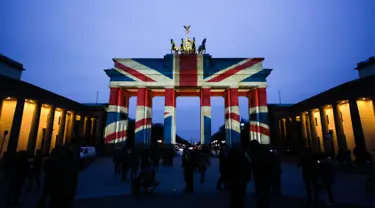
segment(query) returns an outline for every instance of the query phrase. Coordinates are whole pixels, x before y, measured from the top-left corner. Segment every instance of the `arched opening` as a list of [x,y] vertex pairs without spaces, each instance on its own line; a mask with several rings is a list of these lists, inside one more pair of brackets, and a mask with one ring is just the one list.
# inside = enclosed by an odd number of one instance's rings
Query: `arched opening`
[[165,101],[165,97],[159,96],[158,97],[154,97],[152,101],[152,118],[151,137],[151,143],[152,145],[156,145],[163,142],[164,138],[164,115]]
[[214,142],[214,147],[219,148],[225,141],[225,119],[224,98],[222,97],[211,97],[211,129],[212,135],[210,139],[211,142]]
[[135,128],[136,110],[137,97],[133,96],[129,98],[128,113],[128,121],[126,134],[127,136],[126,145],[130,146],[128,147],[132,147],[134,146],[135,132]]
[[197,97],[177,97],[176,102],[176,134],[180,136],[181,138],[186,140],[189,142],[194,144],[200,142],[200,126],[201,128],[200,119],[200,99]]

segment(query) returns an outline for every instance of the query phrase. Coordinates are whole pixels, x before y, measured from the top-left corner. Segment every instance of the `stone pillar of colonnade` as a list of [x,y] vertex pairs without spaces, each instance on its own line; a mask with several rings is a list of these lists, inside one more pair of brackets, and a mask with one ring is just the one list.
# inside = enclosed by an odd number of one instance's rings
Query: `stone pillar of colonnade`
[[329,129],[324,106],[321,106],[319,109],[320,116],[322,129],[323,136],[322,140],[324,144],[323,143],[324,148],[324,152],[329,153],[334,153],[334,150],[332,134],[330,138],[326,137],[329,135]]
[[227,147],[231,147],[241,145],[241,137],[240,120],[239,105],[238,92],[238,88],[231,87],[231,88],[225,90],[224,94],[225,114],[225,133],[226,143]]
[[17,150],[18,143],[20,132],[21,125],[23,114],[24,109],[25,99],[24,97],[18,97],[17,100],[16,106],[12,123],[12,125],[9,137],[7,151],[10,152],[16,152]]
[[29,155],[33,155],[35,151],[36,142],[37,138],[38,131],[39,129],[40,115],[42,107],[42,106],[41,102],[37,101],[33,101],[35,102],[35,110],[34,110],[31,124],[29,136],[28,143],[27,151]]
[[95,142],[96,137],[95,135],[96,129],[96,125],[97,123],[95,118],[91,118],[91,124],[90,139],[90,145],[95,146],[96,144],[96,140]]
[[[85,119],[85,129],[84,138],[86,142],[87,145],[91,145],[90,135],[91,131],[92,123],[91,117],[87,117],[87,119]],[[123,130],[123,125],[120,124],[120,129]],[[121,138],[121,142],[124,142],[123,137],[119,137]]]
[[303,147],[311,146],[310,145],[309,138],[308,134],[309,134],[307,129],[308,129],[306,125],[307,123],[305,113],[301,113],[300,116],[301,125],[302,133],[301,131],[302,135],[301,135],[303,142]]
[[347,145],[346,138],[344,131],[343,124],[339,108],[339,105],[336,103],[332,103],[334,104],[331,104],[333,109],[334,123],[335,123],[336,137],[337,137],[339,150],[343,150],[342,151],[347,149]]
[[56,146],[63,146],[64,142],[65,125],[66,121],[66,117],[67,111],[65,109],[61,109],[62,111],[60,121],[58,132],[58,137],[56,141]]
[[311,138],[312,148],[313,152],[320,152],[320,146],[318,142],[317,134],[316,129],[316,124],[314,116],[314,114],[313,110],[310,110],[309,113],[310,129],[311,134]]
[[77,134],[78,134],[77,136],[81,138],[84,138],[85,134],[85,128],[86,116],[82,114],[80,114],[80,119],[78,123]]
[[268,120],[268,112],[267,101],[266,88],[256,88],[252,90],[251,90],[248,95],[249,102],[249,114],[250,130],[249,128],[250,134],[250,139],[259,141],[259,143],[268,145],[269,143],[270,145],[270,134]]
[[152,116],[152,92],[150,89],[141,87],[142,88],[138,88],[137,97],[136,115],[135,134],[135,139],[134,143],[136,147],[142,147],[146,148],[150,147],[151,143],[151,138]]
[[295,115],[294,114],[291,118],[291,126],[292,130],[291,132],[293,136],[296,150],[298,151],[300,150],[302,146],[300,138],[300,135],[298,135],[298,123]]
[[42,145],[42,150],[43,154],[48,154],[50,153],[51,139],[52,139],[53,127],[54,120],[56,107],[51,105],[50,107],[49,105],[50,110],[48,115],[47,118],[47,122],[45,138],[43,138],[44,142],[42,142],[43,146]]
[[67,144],[69,144],[70,140],[74,137],[76,136],[75,133],[75,129],[76,117],[76,113],[72,112],[71,113],[71,118],[69,135],[67,135],[66,140],[64,143]]
[[357,103],[357,100],[353,99],[355,100],[350,100],[349,103],[350,113],[352,122],[353,132],[355,140],[356,148],[361,151],[367,151],[366,148],[365,139],[362,127],[359,111]]
[[167,87],[165,90],[165,99],[164,120],[164,136],[163,140],[165,145],[175,144],[176,142],[176,98],[175,89],[172,87]]
[[211,104],[210,100],[211,96],[211,92],[210,88],[206,87],[203,87],[200,91],[200,107],[201,105],[200,112],[200,141],[202,145],[208,145],[210,144],[211,134]]
[[107,111],[107,118],[104,136],[104,144],[124,144],[127,138],[127,131],[128,115],[129,95],[127,91],[121,88],[114,88],[110,87],[110,96],[109,105]]

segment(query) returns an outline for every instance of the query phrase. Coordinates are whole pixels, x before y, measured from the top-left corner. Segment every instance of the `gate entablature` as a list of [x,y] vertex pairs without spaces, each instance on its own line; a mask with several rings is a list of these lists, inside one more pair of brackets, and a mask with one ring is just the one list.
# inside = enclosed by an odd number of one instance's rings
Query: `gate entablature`
[[[118,143],[126,140],[126,130],[127,126],[129,97],[137,95],[136,131],[135,143],[150,144],[150,136],[152,108],[152,96],[165,96],[164,143],[175,143],[176,128],[175,123],[176,96],[199,96],[201,100],[201,144],[207,144],[211,136],[211,117],[210,96],[223,96],[225,100],[225,120],[227,132],[226,140],[229,145],[240,143],[240,119],[238,105],[238,96],[245,96],[249,98],[249,117],[251,138],[259,140],[263,144],[269,144],[268,110],[267,109],[266,90],[267,85],[266,78],[271,73],[272,69],[264,69],[262,63],[265,58],[212,58],[211,55],[205,53],[205,38],[198,51],[195,47],[195,38],[191,39],[187,36],[182,42],[179,49],[171,39],[172,47],[171,54],[167,54],[162,58],[114,58],[114,67],[105,71],[109,77],[111,91],[105,139],[105,143]],[[187,34],[191,26],[186,26]]]

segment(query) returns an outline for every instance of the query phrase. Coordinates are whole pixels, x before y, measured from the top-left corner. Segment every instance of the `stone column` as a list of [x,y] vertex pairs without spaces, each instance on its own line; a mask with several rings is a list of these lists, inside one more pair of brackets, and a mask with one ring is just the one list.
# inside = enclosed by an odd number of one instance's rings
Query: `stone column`
[[79,122],[78,131],[77,135],[83,139],[85,135],[85,122],[86,116],[82,114],[80,114],[80,118]]
[[129,98],[129,94],[124,89],[120,88],[111,88],[109,105],[107,111],[107,118],[104,136],[105,137],[104,142],[106,144],[110,143],[117,144],[124,144],[127,138],[128,113]]
[[47,117],[47,124],[45,138],[43,138],[44,142],[42,143],[44,144],[42,148],[44,150],[42,150],[44,154],[48,154],[50,151],[51,140],[52,138],[53,129],[55,114],[56,107],[54,106],[50,106],[50,111]]
[[71,115],[71,120],[70,129],[70,133],[67,139],[68,144],[69,142],[72,138],[76,136],[75,132],[76,118],[76,113],[72,112]]
[[102,144],[103,134],[103,118],[101,114],[98,118],[96,128],[96,135],[97,139],[96,144],[98,146]]
[[211,92],[210,88],[204,87],[203,87],[200,92],[200,104],[201,108],[200,109],[200,119],[201,117],[200,124],[201,124],[200,131],[200,136],[201,136],[200,140],[202,145],[206,145],[210,144],[211,132],[211,104],[210,100],[211,96]]
[[281,119],[282,131],[282,136],[284,147],[285,145],[288,141],[288,137],[287,126],[287,118],[283,118]]
[[320,147],[318,142],[317,139],[316,127],[314,115],[313,110],[310,110],[309,113],[310,129],[311,134],[311,138],[312,148],[313,152],[320,152]]
[[267,97],[266,92],[266,88],[255,88],[254,90],[250,91],[249,96],[249,107],[250,133],[250,137],[253,141],[253,139],[257,140],[262,144],[270,144],[270,135],[268,117]]
[[92,123],[91,117],[87,117],[87,119],[85,119],[85,136],[84,138],[87,144],[90,145],[91,143],[89,142],[91,142],[90,138],[91,140],[91,133],[90,135],[91,131]]
[[60,121],[58,132],[58,138],[56,142],[56,146],[63,146],[64,142],[65,127],[66,119],[66,115],[67,113],[65,109],[62,109],[62,111]]
[[171,144],[175,144],[176,142],[176,99],[175,90],[173,87],[169,87],[165,89],[165,99],[164,120],[164,144],[168,145]]
[[339,109],[339,105],[337,103],[333,103],[335,104],[332,104],[334,118],[336,134],[338,142],[339,150],[345,150],[347,149],[347,145],[346,138],[343,127],[342,119],[341,114]]
[[39,101],[35,101],[35,109],[33,113],[32,123],[31,124],[29,136],[28,143],[27,151],[29,155],[33,155],[35,151],[36,142],[39,129],[40,113],[41,113],[42,105]]
[[357,101],[355,100],[350,100],[349,102],[351,119],[352,121],[353,132],[355,140],[356,146],[359,150],[364,151],[366,151],[366,147],[364,135],[360,118],[359,110],[358,108]]
[[[325,110],[324,106],[322,106],[319,108],[321,121],[322,131],[323,138],[321,139],[323,140],[324,152],[329,153],[331,153],[333,150],[332,141],[331,141],[326,137],[329,133],[328,123],[327,122]],[[333,140],[332,136],[331,139],[332,140]]]
[[226,145],[229,147],[237,146],[241,144],[241,139],[240,132],[241,134],[240,124],[240,120],[238,96],[238,88],[231,87],[225,91],[225,97],[224,95],[225,103],[225,117]]
[[[1,115],[3,102],[5,98],[5,97],[0,95],[0,121],[1,119]],[[4,132],[1,132],[1,136],[3,133]]]
[[302,131],[300,132],[302,133],[301,137],[303,141],[303,146],[306,147],[309,145],[308,138],[308,134],[306,125],[307,121],[306,123],[306,118],[304,114],[302,114],[304,113],[300,114],[300,123]]
[[20,131],[22,120],[24,108],[25,98],[23,97],[18,97],[13,119],[12,125],[9,137],[8,145],[7,150],[9,152],[16,152],[17,150],[18,143]]
[[75,126],[76,114],[74,112],[70,112],[70,126],[68,126],[69,130],[68,132],[67,130],[68,133],[64,142],[65,144],[69,144],[70,140],[75,136],[74,130]]
[[291,124],[293,137],[294,137],[294,141],[296,150],[298,151],[300,150],[302,146],[301,142],[300,135],[298,135],[298,131],[299,131],[298,127],[298,123],[296,119],[296,116],[292,116]]
[[140,88],[138,89],[137,98],[136,117],[135,134],[135,145],[140,145],[145,147],[149,147],[151,144],[151,136],[152,114],[152,97],[151,90],[147,88]]
[[95,118],[92,118],[91,120],[91,124],[90,139],[90,144],[94,146],[95,144],[95,132],[96,122]]

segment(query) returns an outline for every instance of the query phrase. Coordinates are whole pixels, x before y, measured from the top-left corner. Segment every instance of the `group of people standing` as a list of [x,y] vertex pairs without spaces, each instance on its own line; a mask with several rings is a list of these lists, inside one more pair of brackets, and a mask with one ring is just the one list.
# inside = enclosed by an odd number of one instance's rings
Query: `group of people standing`
[[[281,157],[278,151],[266,148],[257,141],[253,140],[248,147],[238,146],[227,148],[221,148],[219,155],[219,167],[220,177],[215,188],[219,190],[224,190],[228,191],[230,198],[230,207],[240,208],[245,206],[245,194],[248,181],[253,181],[255,190],[256,202],[256,206],[260,208],[269,207],[271,196],[281,196],[281,181],[282,174]],[[302,168],[302,178],[305,185],[308,202],[308,204],[319,207],[319,195],[322,188],[326,189],[330,203],[334,202],[332,188],[334,180],[334,168],[333,161],[329,156],[313,154],[306,148],[298,161],[297,166]],[[194,190],[194,173],[197,171],[201,173],[201,182],[203,182],[205,173],[209,164],[208,154],[201,150],[190,150],[186,149],[183,154],[182,165],[184,169],[184,177],[186,184],[185,193],[192,193]]]
[[206,151],[201,149],[201,150],[196,149],[190,150],[186,147],[183,152],[182,159],[182,165],[184,177],[185,182],[186,186],[184,190],[185,193],[193,193],[194,191],[194,174],[196,173],[200,173],[200,182],[204,184],[206,171],[208,167],[209,165],[210,167],[210,161],[209,156]]
[[245,194],[248,181],[254,181],[257,207],[264,208],[269,206],[269,197],[272,192],[277,195],[281,195],[281,175],[282,173],[280,157],[276,151],[271,151],[260,145],[258,141],[253,140],[247,148],[240,146],[220,150],[219,159],[219,165],[220,177],[217,183],[217,189],[222,190],[226,190],[229,192],[230,200],[230,207],[240,208],[245,206]]
[[[11,155],[7,154],[2,158],[3,162],[3,169],[5,173],[5,181],[8,182],[8,193],[6,199],[6,204],[10,207],[17,206],[19,203],[19,199],[23,191],[30,192],[35,182],[37,190],[42,190],[37,205],[38,208],[44,207],[47,201],[48,201],[50,208],[59,208],[61,207],[68,208],[73,206],[74,199],[76,192],[78,181],[78,177],[81,166],[80,165],[80,145],[73,143],[66,146],[54,148],[48,158],[44,160],[42,156],[42,152],[38,149],[31,161],[26,151],[19,151]],[[43,175],[44,177],[43,183],[40,182]]]

